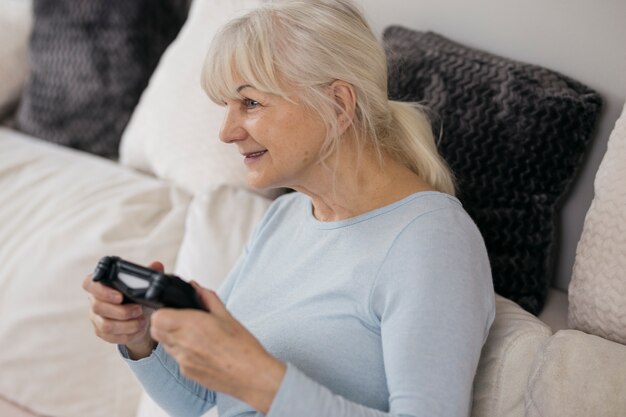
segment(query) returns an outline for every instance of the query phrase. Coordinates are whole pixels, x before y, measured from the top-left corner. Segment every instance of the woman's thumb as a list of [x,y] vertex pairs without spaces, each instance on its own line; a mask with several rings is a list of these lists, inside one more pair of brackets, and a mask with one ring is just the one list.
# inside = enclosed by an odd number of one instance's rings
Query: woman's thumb
[[219,316],[227,311],[224,305],[217,294],[213,291],[202,287],[195,281],[191,281],[192,285],[198,294],[202,302],[208,311]]
[[158,271],[162,273],[164,272],[164,266],[161,262],[157,261],[153,261],[155,262],[150,263],[148,267],[151,269],[157,270]]

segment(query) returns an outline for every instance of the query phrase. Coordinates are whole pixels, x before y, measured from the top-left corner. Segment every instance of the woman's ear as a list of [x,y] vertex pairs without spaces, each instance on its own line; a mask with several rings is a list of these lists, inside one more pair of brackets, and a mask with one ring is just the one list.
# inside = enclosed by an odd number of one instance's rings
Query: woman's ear
[[335,103],[335,107],[337,111],[337,118],[339,123],[340,131],[339,133],[342,134],[352,125],[356,110],[356,93],[353,85],[347,82],[340,80],[335,80],[330,86],[329,91]]

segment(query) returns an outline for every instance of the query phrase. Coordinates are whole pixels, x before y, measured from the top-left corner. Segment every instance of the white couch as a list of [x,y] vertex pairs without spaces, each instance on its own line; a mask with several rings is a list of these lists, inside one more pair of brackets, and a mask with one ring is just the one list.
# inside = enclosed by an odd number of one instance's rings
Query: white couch
[[[87,318],[88,300],[79,285],[101,256],[115,254],[140,263],[161,259],[168,270],[216,288],[239,253],[246,238],[275,195],[254,193],[246,188],[238,153],[215,139],[222,111],[209,102],[198,87],[198,74],[206,47],[215,28],[238,8],[253,6],[257,0],[195,1],[187,24],[163,57],[126,130],[121,147],[120,163],[53,145],[0,127],[0,416],[107,417],[157,416],[162,413],[143,393],[113,347],[95,338]],[[597,180],[600,193],[591,209],[579,247],[570,296],[576,298],[570,310],[572,323],[585,331],[567,329],[567,295],[556,290],[539,319],[513,303],[498,296],[496,319],[483,352],[475,382],[473,413],[474,417],[557,416],[626,416],[626,350],[624,310],[626,291],[619,291],[626,280],[626,266],[621,259],[626,250],[626,241],[615,230],[626,232],[626,190],[608,186],[626,172],[626,115],[621,115]],[[0,98],[0,104],[11,105],[16,89]],[[602,276],[602,291],[592,291],[595,275]],[[596,254],[614,250],[613,256],[599,263]],[[0,76],[25,73],[0,67]],[[15,36],[15,52],[24,47],[25,40]],[[18,88],[23,79],[15,76],[9,80]],[[598,227],[608,218],[614,222],[607,227]],[[609,308],[597,309],[599,303]]]

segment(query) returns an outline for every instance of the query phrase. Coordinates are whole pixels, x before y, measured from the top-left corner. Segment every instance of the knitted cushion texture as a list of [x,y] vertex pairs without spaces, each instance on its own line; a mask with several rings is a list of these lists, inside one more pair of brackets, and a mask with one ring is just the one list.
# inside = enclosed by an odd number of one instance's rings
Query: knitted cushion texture
[[533,314],[538,314],[543,307],[554,268],[557,218],[562,201],[580,166],[592,134],[601,105],[601,99],[594,91],[567,77],[544,68],[515,61],[464,46],[431,32],[420,32],[394,26],[386,28],[383,37],[389,63],[389,94],[391,99],[425,103],[433,112],[433,126],[440,151],[456,175],[458,196],[483,234],[489,255],[496,292],[516,302]]
[[626,345],[626,149],[626,105],[609,139],[608,146],[595,178],[595,195],[586,217],[581,239],[578,244],[572,278],[569,288],[569,323],[572,328],[596,335]]
[[58,0],[54,1],[34,0],[34,28],[30,43],[31,70],[17,115],[17,127],[22,131],[49,141],[109,157],[117,156],[121,134],[163,51],[175,37],[186,17],[189,0]]

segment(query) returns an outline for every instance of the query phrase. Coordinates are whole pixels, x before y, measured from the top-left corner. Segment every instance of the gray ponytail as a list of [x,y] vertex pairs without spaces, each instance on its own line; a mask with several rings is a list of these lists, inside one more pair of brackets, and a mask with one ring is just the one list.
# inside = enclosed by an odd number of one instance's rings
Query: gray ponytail
[[389,101],[392,118],[389,140],[394,143],[387,144],[391,154],[436,189],[451,195],[455,195],[455,188],[453,176],[447,164],[438,152],[432,131],[431,124],[422,108],[418,104],[393,101]]

